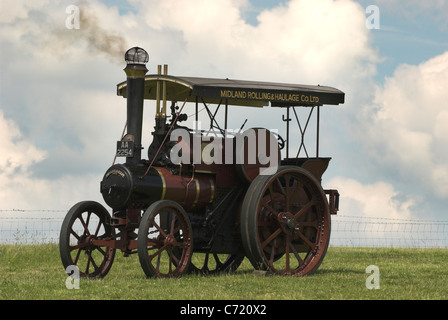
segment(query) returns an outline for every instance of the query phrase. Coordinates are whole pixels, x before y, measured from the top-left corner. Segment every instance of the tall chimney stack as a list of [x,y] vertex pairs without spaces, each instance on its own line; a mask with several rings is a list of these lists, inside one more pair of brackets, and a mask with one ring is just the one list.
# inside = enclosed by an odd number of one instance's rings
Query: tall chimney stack
[[149,55],[144,49],[137,47],[132,47],[125,54],[125,60],[127,64],[124,70],[127,76],[127,136],[133,138],[134,145],[133,156],[126,158],[126,164],[131,166],[140,164],[141,159],[141,154],[142,146],[141,142],[142,138],[142,131],[143,109],[145,76],[148,71],[146,64],[149,60]]

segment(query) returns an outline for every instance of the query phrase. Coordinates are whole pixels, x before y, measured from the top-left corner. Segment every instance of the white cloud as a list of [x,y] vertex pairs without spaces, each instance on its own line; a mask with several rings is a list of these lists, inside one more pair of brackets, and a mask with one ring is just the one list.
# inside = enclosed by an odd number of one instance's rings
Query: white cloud
[[[76,202],[83,199],[91,199],[102,202],[101,196],[98,191],[101,174],[81,174],[77,173],[65,174],[64,170],[71,171],[70,168],[63,167],[78,162],[85,162],[85,168],[89,166],[87,158],[93,154],[93,158],[98,158],[97,150],[89,148],[79,154],[68,149],[60,158],[61,163],[55,163],[49,156],[49,152],[36,148],[33,141],[22,134],[14,122],[5,118],[1,109],[0,111],[0,135],[3,140],[0,146],[0,197],[1,209],[67,209]],[[56,179],[49,179],[45,177],[36,177],[33,173],[33,167],[50,160],[49,170],[57,170],[63,168]],[[107,161],[101,161],[104,165],[112,163],[113,155],[112,153]],[[102,139],[96,141],[101,144]]]
[[336,186],[340,194],[339,215],[344,216],[369,217],[396,219],[406,219],[412,217],[412,208],[422,200],[415,197],[406,197],[395,189],[393,185],[380,181],[372,183],[363,184],[353,179],[344,177],[335,177],[327,182],[326,185],[331,186]]
[[29,168],[32,164],[43,160],[46,156],[46,152],[38,149],[34,146],[32,141],[27,141],[20,132],[16,125],[10,120],[5,119],[2,111],[0,108],[0,135],[2,138],[2,142],[0,145],[0,174],[4,179],[10,176],[20,175],[28,173]]
[[360,124],[362,133],[360,137],[365,144],[366,150],[374,160],[380,172],[394,173],[390,177],[402,182],[425,188],[439,197],[448,197],[448,143],[446,127],[448,115],[446,109],[448,77],[448,51],[417,66],[405,65],[399,66],[391,78],[386,79],[384,86],[377,90],[373,103],[366,106]]
[[254,26],[247,23],[243,18],[248,2],[231,0],[215,1],[193,0],[188,2],[175,0],[159,1],[135,1],[134,5],[140,6],[140,13],[149,27],[176,36],[167,38],[163,43],[168,49],[176,41],[181,41],[182,49],[174,66],[191,72],[211,75],[282,81],[341,84],[353,83],[373,74],[378,57],[369,44],[369,32],[365,27],[365,13],[362,7],[351,1],[337,1],[329,0],[313,1],[293,0],[283,5],[262,12],[258,17],[259,24]]
[[24,19],[28,18],[28,14],[30,10],[38,10],[42,8],[46,4],[50,1],[48,0],[37,0],[29,1],[7,0],[2,0],[2,6],[0,12],[0,23],[8,23],[12,22],[17,19]]

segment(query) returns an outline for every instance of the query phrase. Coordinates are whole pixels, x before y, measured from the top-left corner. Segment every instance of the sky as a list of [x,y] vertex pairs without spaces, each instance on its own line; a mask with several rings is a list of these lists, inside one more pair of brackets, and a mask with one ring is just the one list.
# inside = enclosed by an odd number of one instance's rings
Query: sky
[[[344,105],[321,107],[320,156],[333,157],[322,181],[324,188],[338,189],[341,195],[340,215],[389,218],[446,220],[448,216],[448,44],[448,2],[439,0],[315,0],[265,1],[247,0],[164,0],[92,1],[60,0],[2,0],[0,8],[0,209],[25,209],[67,210],[78,201],[95,200],[103,203],[99,187],[103,174],[112,163],[116,146],[125,125],[126,101],[116,95],[116,84],[125,80],[123,55],[132,46],[144,47],[150,54],[149,73],[156,73],[157,64],[168,64],[171,75],[226,78],[332,86],[346,92]],[[263,126],[284,133],[283,109],[266,108],[261,111],[248,108],[231,108],[229,112],[229,128],[239,128],[247,118],[246,128]],[[144,145],[149,146],[154,116],[154,103],[145,101]],[[67,18],[71,24],[69,5],[76,5],[80,11],[79,29],[67,27]],[[305,138],[312,151],[314,138],[312,125]]]

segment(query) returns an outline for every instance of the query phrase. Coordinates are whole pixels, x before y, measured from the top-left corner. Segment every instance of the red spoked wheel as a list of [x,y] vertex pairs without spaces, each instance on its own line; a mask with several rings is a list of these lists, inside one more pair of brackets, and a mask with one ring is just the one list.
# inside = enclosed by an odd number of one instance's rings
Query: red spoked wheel
[[268,176],[259,175],[251,184],[243,202],[241,218],[241,231],[242,241],[245,252],[255,269],[265,270],[282,275],[302,276],[311,274],[319,267],[326,253],[330,237],[330,217],[327,199],[323,190],[319,183],[310,172],[299,167],[287,166],[279,168],[276,174]]
[[177,202],[166,200],[161,200],[152,204],[145,212],[140,222],[137,243],[138,253],[141,266],[147,277],[170,278],[179,277],[187,272],[193,251],[192,246],[192,228],[188,217],[184,209]]
[[115,229],[110,226],[110,216],[106,209],[99,203],[92,201],[83,201],[73,206],[66,215],[61,228],[59,245],[61,259],[65,269],[70,266],[77,266],[80,272],[80,277],[95,278],[102,278],[108,273],[112,265],[115,254],[115,249],[106,245],[108,240],[112,238],[115,234]]

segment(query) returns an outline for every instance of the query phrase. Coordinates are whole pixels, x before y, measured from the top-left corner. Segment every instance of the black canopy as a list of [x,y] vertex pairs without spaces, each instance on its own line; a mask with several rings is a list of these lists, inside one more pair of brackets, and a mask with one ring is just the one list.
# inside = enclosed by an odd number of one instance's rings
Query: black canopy
[[[196,101],[215,104],[221,103],[231,105],[260,107],[270,105],[275,107],[298,106],[307,106],[336,105],[344,103],[344,93],[337,89],[331,87],[316,85],[305,85],[265,82],[224,79],[189,77],[178,77],[166,75],[149,75],[145,77],[145,88],[144,99],[156,100],[156,94],[157,82],[166,84],[166,97],[168,101],[181,101],[196,102]],[[117,95],[126,97],[126,81],[117,85]]]

